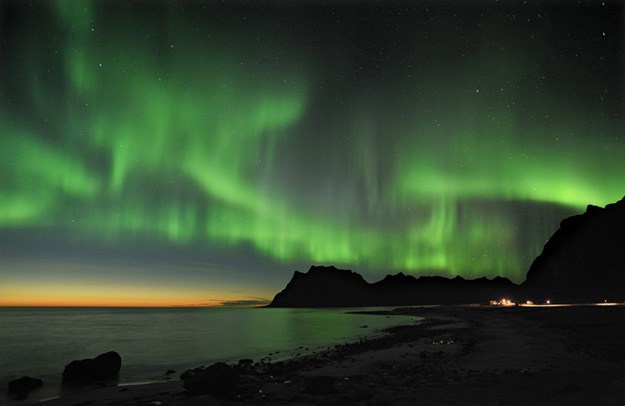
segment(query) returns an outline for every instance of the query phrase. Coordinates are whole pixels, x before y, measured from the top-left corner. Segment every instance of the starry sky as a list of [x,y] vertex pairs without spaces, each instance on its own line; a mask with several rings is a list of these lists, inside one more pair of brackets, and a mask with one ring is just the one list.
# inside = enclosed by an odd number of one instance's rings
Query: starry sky
[[295,270],[306,271],[311,264],[332,264],[359,272],[372,283],[389,273],[475,277],[504,275],[518,284],[562,218],[584,211],[587,204],[604,206],[625,196],[624,67],[625,7],[617,2],[529,1],[391,1],[267,2],[83,1],[4,1],[0,3],[0,305],[251,305],[265,302],[286,285]]

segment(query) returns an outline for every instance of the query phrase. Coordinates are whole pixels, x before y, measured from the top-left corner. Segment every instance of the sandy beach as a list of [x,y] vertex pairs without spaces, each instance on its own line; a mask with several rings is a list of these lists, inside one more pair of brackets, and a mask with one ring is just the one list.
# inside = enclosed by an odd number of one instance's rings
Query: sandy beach
[[552,307],[469,307],[403,308],[379,316],[390,317],[394,314],[408,314],[427,318],[422,324],[394,327],[382,336],[339,345],[322,352],[280,362],[256,362],[248,373],[239,375],[236,390],[223,395],[193,394],[183,388],[183,382],[174,378],[170,381],[142,385],[120,386],[112,385],[80,391],[68,392],[61,397],[40,403],[46,406],[127,405],[451,405],[625,405],[625,306],[588,306]]

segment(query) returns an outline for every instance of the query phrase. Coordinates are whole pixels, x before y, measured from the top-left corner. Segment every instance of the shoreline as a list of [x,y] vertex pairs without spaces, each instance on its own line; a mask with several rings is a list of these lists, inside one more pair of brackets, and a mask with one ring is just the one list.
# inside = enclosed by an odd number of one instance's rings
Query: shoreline
[[[352,315],[345,313],[368,308],[318,309],[259,309],[253,308],[219,309],[142,309],[71,309],[67,311],[29,309],[3,313],[6,328],[0,338],[5,345],[0,349],[0,359],[4,360],[0,379],[0,406],[13,406],[25,402],[16,402],[6,394],[8,383],[23,376],[31,376],[44,382],[44,386],[28,394],[30,402],[57,396],[61,390],[61,377],[63,366],[74,360],[89,358],[111,350],[119,353],[122,358],[122,367],[117,382],[122,384],[169,379],[177,380],[180,374],[201,364],[208,365],[221,361],[235,363],[242,358],[260,359],[269,356],[275,361],[323,350],[328,346],[353,340],[390,325],[404,323],[401,318],[388,319],[370,315]],[[166,376],[168,370],[175,370],[177,374]],[[41,323],[43,328],[33,328]],[[368,324],[368,329],[359,328]]]
[[[333,346],[325,351],[276,362],[256,362],[253,375],[240,376],[237,391],[221,396],[195,395],[184,389],[176,373],[170,381],[140,385],[115,385],[73,393],[38,404],[49,406],[84,404],[119,405],[240,405],[291,404],[314,405],[383,405],[432,404],[465,404],[469,396],[472,404],[504,404],[521,405],[586,404],[621,405],[625,403],[625,375],[622,371],[625,349],[620,348],[625,337],[625,307],[592,306],[539,308],[450,307],[431,308],[402,308],[385,312],[374,312],[382,316],[405,315],[426,317],[420,324],[391,327],[381,336]],[[326,377],[323,383],[315,383],[318,377]],[[19,404],[32,404],[25,400]]]
[[[35,358],[31,356],[19,363],[13,362],[19,369],[6,368],[0,380],[2,387],[0,391],[0,406],[12,406],[38,402],[47,399],[70,395],[77,390],[94,389],[97,384],[76,389],[62,385],[61,373],[64,365],[75,359],[92,358],[101,352],[109,350],[118,351],[122,357],[122,366],[118,379],[104,383],[110,386],[124,386],[173,380],[177,382],[184,371],[203,365],[210,365],[216,362],[236,363],[240,359],[250,358],[257,361],[272,362],[282,361],[300,356],[323,351],[336,344],[357,340],[362,337],[376,335],[387,326],[405,323],[409,318],[385,319],[375,315],[359,314],[350,315],[356,311],[393,308],[359,308],[352,307],[332,309],[269,309],[257,312],[262,319],[269,319],[267,333],[262,332],[263,341],[258,341],[258,337],[248,340],[239,340],[238,335],[234,334],[234,340],[250,342],[251,346],[229,345],[213,347],[199,341],[200,335],[196,330],[188,341],[200,351],[180,350],[186,341],[169,341],[174,347],[174,353],[164,354],[165,358],[155,358],[150,354],[153,362],[146,362],[146,349],[139,347],[133,352],[129,346],[99,345],[99,351],[84,352],[75,356],[56,357],[56,362],[52,363],[50,354],[44,352],[45,363],[41,363]],[[31,376],[44,381],[43,386],[31,392],[25,400],[17,400],[7,392],[7,383],[23,376]],[[290,338],[283,334],[276,340],[271,328],[278,327],[300,313],[304,316],[304,322],[296,325],[299,329],[296,337]],[[302,336],[317,321],[325,320],[326,315],[332,317],[320,333],[316,330],[309,331],[312,335]],[[194,328],[185,317],[188,313],[183,313],[183,323],[178,323],[187,328]],[[210,326],[211,317],[202,319],[202,326]],[[239,333],[252,332],[254,328],[238,329],[234,330]],[[63,336],[57,336],[56,341],[66,346]],[[237,316],[249,309],[234,309]],[[4,353],[10,360],[11,354],[4,348]],[[215,342],[214,338],[208,337],[207,343]],[[204,333],[208,333],[211,328],[203,328]],[[160,351],[166,349],[160,341]],[[218,336],[232,336],[232,334],[218,334]],[[110,337],[104,337],[106,342],[112,341]],[[158,353],[153,350],[148,350],[148,354]],[[144,335],[144,340],[150,340],[150,336]],[[336,324],[338,320],[344,320],[343,324]],[[242,320],[249,320],[249,316],[244,316]],[[216,351],[224,347],[226,352]],[[47,352],[47,347],[38,349]],[[229,323],[217,323],[221,326]],[[360,328],[368,324],[368,328]],[[339,327],[335,331],[332,326]],[[221,352],[222,356],[215,356]]]

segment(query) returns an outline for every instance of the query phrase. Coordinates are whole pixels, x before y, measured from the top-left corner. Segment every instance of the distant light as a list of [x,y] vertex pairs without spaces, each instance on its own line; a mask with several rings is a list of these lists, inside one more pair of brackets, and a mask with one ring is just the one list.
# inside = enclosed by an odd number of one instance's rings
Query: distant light
[[546,304],[550,304],[550,300],[548,300],[547,299]]
[[501,300],[501,304],[504,305],[508,306],[513,304],[513,302],[509,299],[505,299],[505,298]]

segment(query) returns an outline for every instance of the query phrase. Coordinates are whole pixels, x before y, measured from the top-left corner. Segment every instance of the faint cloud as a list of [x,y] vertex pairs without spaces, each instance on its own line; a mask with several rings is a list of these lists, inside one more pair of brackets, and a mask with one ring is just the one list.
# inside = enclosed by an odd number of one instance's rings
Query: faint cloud
[[249,299],[245,300],[241,300],[223,301],[220,306],[223,307],[247,307],[264,306],[269,304],[272,300],[264,299]]
[[249,299],[232,300],[214,299],[207,299],[211,302],[197,303],[189,306],[196,307],[250,307],[265,306],[271,303],[271,299],[259,298],[253,298]]

